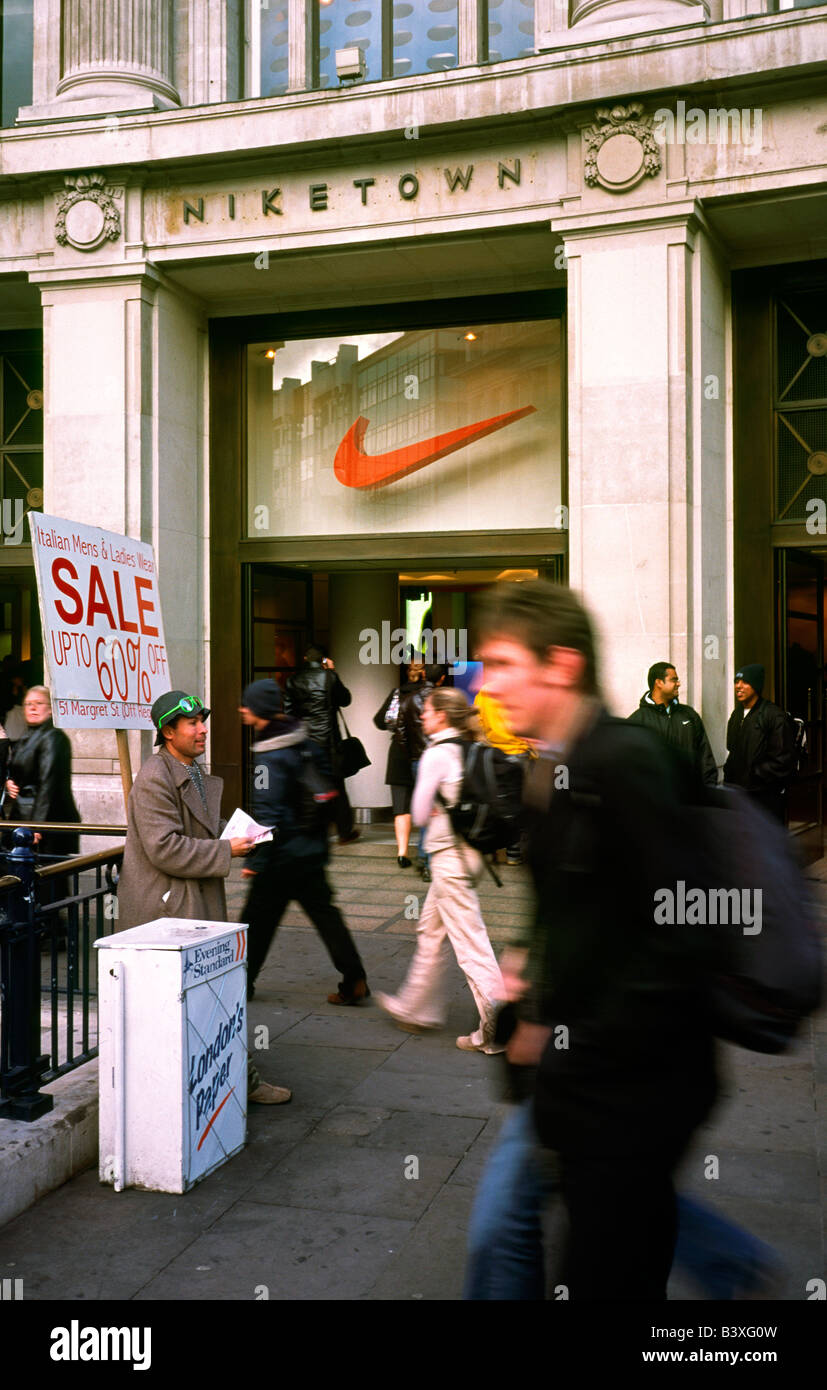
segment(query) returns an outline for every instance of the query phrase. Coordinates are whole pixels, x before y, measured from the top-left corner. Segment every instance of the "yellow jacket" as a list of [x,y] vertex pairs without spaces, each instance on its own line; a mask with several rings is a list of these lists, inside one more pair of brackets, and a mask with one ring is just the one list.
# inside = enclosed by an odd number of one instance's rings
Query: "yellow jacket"
[[479,691],[473,703],[478,712],[485,737],[490,744],[507,754],[513,755],[530,754],[533,758],[536,754],[530,744],[524,739],[512,733],[508,724],[504,710],[500,702],[483,690]]

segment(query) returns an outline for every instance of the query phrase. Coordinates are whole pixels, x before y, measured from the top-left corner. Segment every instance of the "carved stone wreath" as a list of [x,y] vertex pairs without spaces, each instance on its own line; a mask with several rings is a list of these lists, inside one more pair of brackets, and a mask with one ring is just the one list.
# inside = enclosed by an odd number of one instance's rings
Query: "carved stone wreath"
[[107,186],[102,172],[66,176],[64,182],[69,192],[64,192],[58,199],[55,232],[57,242],[84,251],[93,250],[107,240],[116,241],[121,233],[121,218],[114,199],[120,196],[119,191]]
[[662,162],[659,147],[652,130],[652,116],[643,116],[643,103],[633,102],[626,106],[619,105],[612,108],[598,108],[595,114],[597,122],[585,130],[587,152],[584,167],[585,182],[592,187],[598,185],[610,191],[621,191],[633,187],[647,175],[654,176],[660,171]]

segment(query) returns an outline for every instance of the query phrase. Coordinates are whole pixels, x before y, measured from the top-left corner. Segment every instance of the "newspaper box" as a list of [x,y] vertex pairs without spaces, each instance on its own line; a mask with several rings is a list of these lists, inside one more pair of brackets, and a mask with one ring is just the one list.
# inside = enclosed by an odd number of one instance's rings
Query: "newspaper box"
[[246,927],[215,922],[168,918],[157,920],[94,942],[99,951],[100,1179],[119,1190],[130,1186],[181,1194],[244,1147],[246,1135],[247,1076]]

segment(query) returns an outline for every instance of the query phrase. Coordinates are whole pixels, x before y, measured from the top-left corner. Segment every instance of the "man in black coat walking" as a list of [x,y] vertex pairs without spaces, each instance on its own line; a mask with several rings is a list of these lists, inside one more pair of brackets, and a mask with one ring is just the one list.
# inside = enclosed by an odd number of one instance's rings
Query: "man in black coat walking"
[[650,667],[647,678],[648,691],[640,698],[639,708],[628,718],[628,722],[638,724],[651,729],[661,735],[677,753],[688,761],[706,786],[717,786],[718,770],[701,717],[692,707],[678,701],[680,681],[673,663],[659,662]]
[[724,767],[724,781],[742,788],[771,815],[785,824],[786,792],[795,770],[793,729],[790,719],[780,707],[762,697],[765,675],[764,667],[756,662],[739,667],[735,676],[735,707],[728,722],[727,731],[728,758]]
[[342,739],[338,726],[337,711],[351,705],[352,695],[335,671],[334,662],[317,647],[311,646],[304,655],[305,668],[288,679],[284,699],[284,712],[305,722],[307,736],[317,748],[324,773],[335,783],[338,793],[334,806],[339,843],[346,844],[358,839],[361,833],[354,828],[352,811],[338,763]]
[[679,787],[668,752],[642,731],[608,715],[600,702],[594,642],[589,617],[569,590],[540,581],[501,586],[486,597],[477,625],[487,690],[502,703],[514,733],[537,740],[539,754],[524,789],[528,856],[535,887],[535,921],[526,953],[504,956],[500,963],[509,999],[518,1000],[519,1022],[506,1054],[514,1066],[537,1066],[533,1110],[514,1111],[490,1160],[472,1216],[466,1298],[492,1298],[496,1273],[498,1298],[543,1297],[539,1208],[542,1184],[532,1151],[533,1133],[558,1156],[560,1186],[570,1219],[568,1267],[563,1277],[571,1300],[664,1300],[675,1242],[677,1216],[671,1174],[715,1097],[714,1037],[704,1004],[706,963],[683,931],[665,931],[654,922],[653,903],[657,887],[696,877],[695,848],[683,837]]
[[251,812],[258,823],[273,829],[274,840],[255,846],[242,873],[252,884],[241,920],[248,924],[248,998],[253,998],[255,981],[290,900],[297,901],[313,923],[342,979],[336,991],[328,996],[329,1004],[354,1005],[370,996],[362,960],[334,899],[324,868],[328,854],[326,822],[317,825],[305,823],[302,771],[303,754],[313,748],[303,723],[283,713],[282,689],[273,680],[258,680],[244,690],[240,712],[244,723],[253,729],[254,787]]

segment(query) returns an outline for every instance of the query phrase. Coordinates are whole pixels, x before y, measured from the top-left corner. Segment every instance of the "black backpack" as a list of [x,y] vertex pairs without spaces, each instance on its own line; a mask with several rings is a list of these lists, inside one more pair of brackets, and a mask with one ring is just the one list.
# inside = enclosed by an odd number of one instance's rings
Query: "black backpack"
[[463,779],[457,804],[448,807],[442,796],[438,798],[446,810],[454,832],[483,855],[492,854],[498,849],[512,846],[520,836],[523,768],[520,760],[486,744],[458,739],[449,739],[442,742],[459,744],[463,757]]
[[[822,962],[820,936],[813,897],[785,828],[739,789],[730,786],[709,790],[708,802],[700,807],[686,807],[686,819],[701,854],[703,891],[717,891],[717,902],[723,903],[722,892],[752,893],[753,921],[707,926],[706,930],[718,934],[719,953],[709,990],[716,1035],[757,1052],[778,1053],[788,1048],[804,1018],[820,1006],[822,994]],[[760,891],[760,918],[756,913],[756,891]]]
[[304,835],[317,836],[326,831],[338,791],[332,782],[321,770],[317,760],[306,743],[299,745],[298,751],[301,759],[296,783],[296,803],[295,808],[297,832]]

